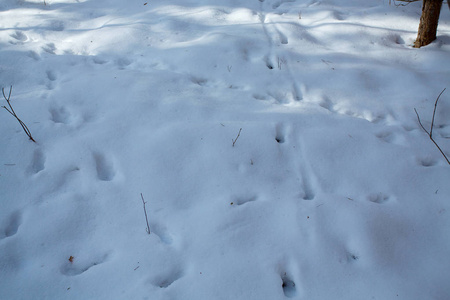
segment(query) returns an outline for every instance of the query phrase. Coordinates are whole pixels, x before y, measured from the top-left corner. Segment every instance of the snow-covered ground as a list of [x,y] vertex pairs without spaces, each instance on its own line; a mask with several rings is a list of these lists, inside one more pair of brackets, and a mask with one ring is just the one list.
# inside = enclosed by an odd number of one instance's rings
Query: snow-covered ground
[[[0,299],[173,299],[200,300],[223,299],[450,299],[450,167],[419,125],[414,109],[418,111],[425,127],[429,128],[436,98],[445,87],[450,88],[450,14],[446,6],[442,10],[437,41],[421,49],[412,48],[420,19],[421,1],[399,7],[385,0],[45,0],[0,0],[0,85],[7,95],[12,84],[11,103],[18,116],[27,124],[37,143],[30,142],[17,121],[6,110],[0,109]],[[450,156],[450,90],[440,97],[433,133],[444,152]],[[145,200],[151,234],[147,234],[141,192]]]

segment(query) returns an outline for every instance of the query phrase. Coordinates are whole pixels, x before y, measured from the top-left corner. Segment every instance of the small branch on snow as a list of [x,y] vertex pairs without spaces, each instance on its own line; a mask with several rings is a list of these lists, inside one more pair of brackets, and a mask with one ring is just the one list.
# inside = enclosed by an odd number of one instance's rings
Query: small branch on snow
[[430,134],[429,134],[431,139],[432,135],[432,132],[434,127],[435,115],[437,107],[437,104],[441,96],[444,92],[447,89],[445,88],[444,88],[437,98],[435,102],[435,103],[432,119]]
[[141,197],[143,204],[143,205],[146,221],[147,228],[146,231],[149,235],[151,232],[150,233],[150,228],[149,226],[147,214],[146,209],[146,205],[145,207],[146,201],[145,203],[143,195],[141,192]]
[[31,140],[36,143],[36,142],[33,138],[30,131],[23,121],[20,120],[14,110],[10,102],[10,99],[12,91],[12,87],[11,85],[8,97],[6,97],[5,93],[4,88],[2,88],[2,92],[5,100],[6,100],[9,107],[9,109],[5,106],[1,106],[6,110],[10,113],[10,114],[16,118],[29,138]]
[[242,129],[241,127],[237,136],[233,141],[232,139],[233,143],[232,141],[232,146],[234,147],[236,142],[240,136],[240,134],[242,130]]
[[[419,0],[392,0],[393,4],[397,7],[402,6],[406,6],[411,3],[414,2],[421,1]],[[402,2],[406,2],[406,4],[397,4],[396,1]],[[391,5],[391,0],[389,1],[389,5]]]
[[419,123],[422,129],[426,132],[430,139],[435,145],[444,157],[448,164],[450,165],[450,161],[446,155],[437,143],[433,138],[433,131],[435,119],[435,116],[438,102],[440,98],[440,97],[446,89],[447,88],[444,88],[437,98],[435,102],[432,119],[430,130],[431,131],[427,131],[426,129],[423,125],[421,121],[420,117],[415,107],[414,110],[417,116],[418,120]]

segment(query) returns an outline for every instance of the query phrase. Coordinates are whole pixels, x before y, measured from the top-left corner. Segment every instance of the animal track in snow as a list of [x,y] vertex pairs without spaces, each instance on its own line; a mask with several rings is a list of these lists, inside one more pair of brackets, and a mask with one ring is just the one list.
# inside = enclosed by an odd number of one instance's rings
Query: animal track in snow
[[28,36],[21,31],[18,31],[14,32],[16,33],[9,35],[17,41],[15,42],[10,42],[13,44],[17,44],[22,43],[28,40]]
[[191,76],[190,79],[191,82],[197,85],[201,86],[205,86],[208,82],[208,80],[207,79],[194,76]]
[[168,245],[173,243],[173,239],[171,235],[168,233],[166,228],[157,223],[150,222],[150,227],[151,233],[156,234],[164,244],[168,244]]
[[267,97],[263,95],[259,94],[254,94],[252,95],[254,99],[259,100],[267,100]]
[[300,197],[304,200],[305,200],[309,201],[314,200],[315,196],[314,189],[310,181],[310,176],[308,176],[308,173],[312,174],[310,173],[312,172],[308,172],[306,167],[302,164],[299,166],[301,178],[301,183],[302,191]]
[[57,77],[55,72],[50,70],[46,71],[46,76],[49,81],[46,86],[47,86],[47,88],[51,90],[51,89],[55,88],[53,86],[53,82],[56,81]]
[[422,166],[426,167],[430,167],[434,166],[438,163],[437,160],[430,156],[426,156],[418,159],[418,163]]
[[63,107],[53,107],[49,109],[49,111],[51,116],[51,120],[55,123],[59,123],[66,124],[70,123],[71,114]]
[[57,49],[54,43],[48,43],[48,44],[42,47],[42,49],[46,52],[50,54],[55,54]]
[[321,107],[329,111],[330,112],[334,113],[336,112],[334,109],[334,104],[330,98],[326,95],[320,95],[317,99],[316,101],[311,101],[316,104],[317,104]]
[[377,132],[376,137],[388,143],[392,143],[394,138],[392,133],[388,131],[384,131],[379,133],[378,134]]
[[253,196],[247,196],[235,197],[233,201],[229,204],[233,205],[237,205],[238,206],[246,204],[246,203],[256,201],[258,197],[255,195],[251,195]]
[[22,221],[22,214],[18,211],[16,211],[11,214],[7,219],[7,220],[4,225],[4,229],[0,229],[0,240],[4,238],[10,237],[16,234]]
[[314,190],[310,182],[310,180],[308,177],[306,170],[303,169],[303,166],[300,166],[301,180],[301,185],[302,191],[300,194],[301,199],[305,200],[306,201],[310,201],[315,199],[315,195]]
[[359,260],[360,257],[356,254],[353,252],[347,252],[347,262],[354,262],[358,260]]
[[382,131],[378,133],[377,132],[376,137],[383,141],[387,143],[395,144],[399,145],[403,145],[407,142],[405,138],[401,135],[392,131]]
[[271,70],[274,69],[274,64],[272,63],[270,58],[268,57],[270,56],[266,56],[264,59],[265,63],[267,68]]
[[275,2],[272,6],[273,9],[277,9],[278,8],[285,3],[294,2],[296,1],[294,0],[283,0]]
[[31,164],[29,169],[32,174],[36,174],[44,170],[45,166],[46,157],[41,149],[36,149],[34,152]]
[[46,73],[48,80],[53,81],[55,81],[57,78],[56,73],[54,71],[48,70]]
[[282,282],[282,286],[283,292],[286,297],[291,298],[295,297],[297,294],[297,290],[295,282],[292,280],[290,276],[288,276],[286,272],[285,272],[280,275]]
[[308,179],[307,179],[305,174],[303,174],[305,172],[302,172],[302,188],[303,192],[302,191],[301,198],[304,200],[309,200],[307,201],[314,200],[315,196],[315,195]]
[[116,60],[116,64],[120,70],[124,70],[127,67],[132,64],[132,61],[127,58],[120,58]]
[[333,10],[332,13],[332,17],[337,20],[340,21],[342,21],[346,19],[346,17],[342,12],[335,10]]
[[34,51],[28,51],[27,54],[27,56],[35,60],[36,61],[40,60],[40,57],[38,53]]
[[93,154],[94,158],[96,167],[97,176],[99,180],[106,181],[112,181],[116,174],[116,171],[113,163],[111,159],[107,158],[104,154],[99,153],[95,153]]
[[272,91],[267,93],[269,97],[276,101],[279,104],[289,104],[297,100],[299,96],[297,94],[295,90],[293,91]]
[[55,31],[63,31],[65,28],[64,22],[60,20],[55,20],[51,22],[50,26],[50,30]]
[[[299,101],[303,100],[303,96],[302,89],[298,86],[297,82],[294,81],[292,89],[292,100],[297,101]],[[292,75],[291,73],[291,78],[295,78]]]
[[[304,165],[300,164],[297,168],[299,169],[301,178],[301,187],[302,191],[299,196],[304,200],[312,200],[316,197],[309,179],[307,170]],[[290,135],[291,128],[286,126],[282,124],[276,124],[276,130],[275,141],[280,144],[287,142]]]
[[182,270],[177,266],[168,271],[164,274],[157,276],[151,280],[152,285],[156,286],[160,288],[167,288],[182,277],[184,275]]
[[389,196],[382,193],[373,193],[368,196],[368,200],[375,203],[380,204],[384,203],[390,200],[390,198]]
[[307,6],[307,7],[311,7],[320,5],[322,4],[321,2],[323,1],[319,0],[314,0],[310,2]]
[[101,264],[105,262],[108,257],[108,253],[92,258],[78,257],[80,256],[71,257],[71,260],[67,259],[60,268],[60,272],[64,275],[69,276],[74,276],[79,275],[87,271],[93,267]]
[[279,40],[281,44],[286,45],[289,43],[287,36],[283,34],[280,30],[277,30],[278,36],[279,36]]
[[277,143],[281,144],[285,143],[286,139],[286,128],[282,124],[278,124],[276,127],[276,134],[275,139]]
[[108,61],[100,57],[96,56],[93,58],[93,62],[96,64],[102,65],[107,63]]

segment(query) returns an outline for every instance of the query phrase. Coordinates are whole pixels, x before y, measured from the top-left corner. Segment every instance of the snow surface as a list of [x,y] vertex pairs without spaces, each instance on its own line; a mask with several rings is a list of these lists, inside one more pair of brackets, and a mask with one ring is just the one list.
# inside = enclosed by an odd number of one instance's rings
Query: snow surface
[[[45,0],[1,0],[0,5],[0,84],[7,94],[13,85],[11,102],[18,116],[27,124],[38,144],[29,141],[16,119],[2,109],[0,115],[0,299],[380,299],[450,299],[450,167],[420,127],[413,108],[417,109],[425,126],[429,128],[435,100],[443,88],[450,88],[450,12],[443,6],[436,42],[420,49],[413,49],[421,10],[421,2],[399,7],[386,0]],[[446,154],[450,156],[450,90],[440,97],[433,135]],[[151,234],[147,234],[141,192],[145,200]]]

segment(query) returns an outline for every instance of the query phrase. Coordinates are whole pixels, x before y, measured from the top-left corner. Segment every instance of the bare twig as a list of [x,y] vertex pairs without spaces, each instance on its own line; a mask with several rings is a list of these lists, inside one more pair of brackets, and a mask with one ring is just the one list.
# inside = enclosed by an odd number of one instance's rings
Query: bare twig
[[438,102],[440,98],[440,97],[446,89],[445,87],[441,93],[440,93],[435,102],[432,119],[430,130],[431,131],[427,131],[425,127],[424,127],[422,123],[419,115],[416,109],[414,107],[414,110],[417,116],[418,120],[419,123],[422,129],[426,132],[430,139],[435,145],[444,157],[448,164],[450,165],[450,161],[446,155],[437,143],[433,138],[433,134],[432,136],[434,126],[435,116]]
[[434,126],[435,115],[437,107],[437,105],[441,95],[443,94],[446,89],[447,88],[444,88],[437,98],[435,102],[435,104],[432,118],[431,129],[429,134],[431,139],[432,135],[432,134]]
[[236,142],[238,139],[242,130],[242,129],[241,127],[237,136],[233,141],[232,146],[234,147]]
[[10,102],[10,99],[12,91],[12,87],[11,85],[8,97],[6,97],[5,93],[4,88],[2,88],[2,92],[5,100],[6,100],[9,107],[9,110],[6,106],[2,106],[2,107],[18,120],[19,123],[29,138],[31,140],[36,143],[36,142],[33,138],[30,131],[23,121],[20,120],[14,110]]
[[419,123],[422,129],[430,136],[430,133],[426,130],[421,121],[418,113],[415,107],[414,110],[417,116],[418,120]]
[[[402,6],[406,6],[411,3],[414,2],[421,1],[419,0],[393,0],[394,5],[397,7]],[[406,2],[406,4],[397,4],[396,1],[402,2]],[[391,0],[389,2],[389,4],[391,4]]]
[[147,227],[146,231],[149,235],[150,233],[150,229],[149,225],[148,220],[146,209],[146,205],[145,207],[146,201],[145,203],[143,195],[141,192],[141,197],[143,204],[144,210],[146,221]]

